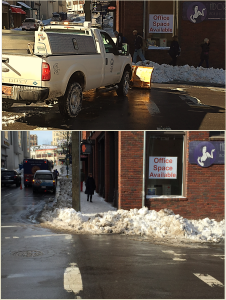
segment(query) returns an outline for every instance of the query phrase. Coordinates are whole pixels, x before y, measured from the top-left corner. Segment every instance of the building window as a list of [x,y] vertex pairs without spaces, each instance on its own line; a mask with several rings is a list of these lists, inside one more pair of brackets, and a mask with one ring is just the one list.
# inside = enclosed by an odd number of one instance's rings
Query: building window
[[177,1],[147,1],[147,21],[148,19],[146,30],[146,36],[149,42],[149,45],[152,46],[169,47],[172,40],[172,36],[178,34],[178,5]]
[[172,195],[177,196],[183,196],[183,170],[184,148],[184,135],[182,132],[173,134],[173,131],[171,134],[162,132],[147,132],[146,135],[146,198],[151,198],[157,196],[168,196]]
[[218,138],[216,137],[224,138],[225,132],[223,131],[209,131],[209,137],[213,137]]
[[41,158],[41,154],[37,154],[36,156],[37,158]]
[[7,140],[9,140],[9,132],[7,131],[3,131],[4,133],[4,138]]

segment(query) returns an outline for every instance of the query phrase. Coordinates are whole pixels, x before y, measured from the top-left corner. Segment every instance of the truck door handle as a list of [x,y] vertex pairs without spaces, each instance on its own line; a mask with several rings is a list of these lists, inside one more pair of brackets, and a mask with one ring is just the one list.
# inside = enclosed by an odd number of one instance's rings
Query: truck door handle
[[106,58],[106,65],[108,65],[108,58]]

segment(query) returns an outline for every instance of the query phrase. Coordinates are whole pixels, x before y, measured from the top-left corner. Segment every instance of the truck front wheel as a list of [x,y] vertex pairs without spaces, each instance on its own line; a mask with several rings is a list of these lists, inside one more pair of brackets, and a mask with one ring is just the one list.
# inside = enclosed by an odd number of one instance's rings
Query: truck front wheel
[[122,78],[119,84],[118,83],[118,87],[117,92],[118,96],[126,96],[128,93],[129,89],[130,75],[129,71],[127,71],[125,70],[123,74]]
[[67,118],[72,117],[76,117],[79,112],[80,112],[81,108],[83,95],[82,93],[82,89],[79,83],[73,83],[69,85],[66,92],[64,96],[59,99],[59,108],[60,112],[63,116]]

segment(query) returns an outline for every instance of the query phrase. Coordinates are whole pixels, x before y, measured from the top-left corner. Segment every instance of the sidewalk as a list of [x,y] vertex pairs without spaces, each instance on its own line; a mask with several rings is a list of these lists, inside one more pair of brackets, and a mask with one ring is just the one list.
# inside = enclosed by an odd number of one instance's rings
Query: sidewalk
[[92,197],[92,202],[88,202],[87,200],[87,196],[85,193],[85,182],[83,185],[83,192],[80,192],[80,197],[81,213],[87,215],[93,215],[97,213],[101,213],[111,211],[117,211],[117,208],[115,208],[111,205],[112,204],[107,202],[95,192],[94,191],[94,195]]
[[[92,197],[92,202],[88,202],[87,200],[87,196],[85,193],[85,187],[86,189],[85,182],[83,184],[83,192],[80,192],[80,206],[81,212],[83,215],[90,216],[94,215],[98,213],[102,213],[110,211],[117,211],[117,208],[113,207],[111,203],[107,202],[95,192],[93,196]],[[59,174],[59,179],[67,176],[67,173],[66,166],[63,165],[59,166],[54,166],[54,169],[58,169],[60,176]],[[72,170],[71,166],[69,166],[68,175],[68,180],[72,179]],[[65,195],[65,201],[67,197],[66,194],[68,193],[64,193],[64,189],[63,190],[62,188],[61,193]],[[64,188],[68,189],[71,189],[71,185],[70,185]],[[68,198],[68,202],[72,200]],[[58,187],[59,189],[59,184]]]

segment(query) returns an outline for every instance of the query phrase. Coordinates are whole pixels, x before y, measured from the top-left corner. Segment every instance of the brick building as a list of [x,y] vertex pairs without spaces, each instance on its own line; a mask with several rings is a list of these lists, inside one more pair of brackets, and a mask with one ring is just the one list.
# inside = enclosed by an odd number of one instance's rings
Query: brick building
[[30,136],[30,146],[34,146],[38,145],[38,136],[35,134],[31,135]]
[[[164,63],[168,64],[170,60],[168,53],[169,48],[173,35],[177,35],[181,49],[181,54],[178,60],[178,65],[189,65],[197,67],[200,61],[201,44],[206,36],[210,41],[210,53],[209,55],[210,67],[225,69],[225,1],[204,1],[200,2],[188,1],[116,1],[115,26],[116,30],[122,32],[130,46],[130,52],[133,53],[134,49],[134,38],[132,32],[135,28],[144,37],[149,40],[152,45],[145,53],[145,58],[160,64]],[[199,13],[204,15],[197,18],[191,16],[195,16],[195,5]],[[160,28],[163,28],[161,33]]]
[[108,202],[113,202],[113,206],[124,209],[139,208],[144,206],[158,211],[164,208],[168,208],[188,219],[209,217],[221,221],[224,217],[224,132],[200,131],[140,131],[96,132],[82,132],[82,145],[86,145],[81,152],[82,168],[87,177],[88,172],[92,172],[96,182],[97,192]]

